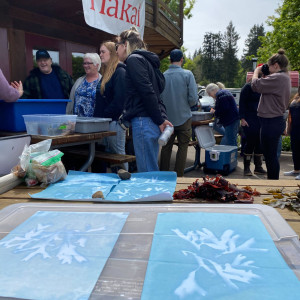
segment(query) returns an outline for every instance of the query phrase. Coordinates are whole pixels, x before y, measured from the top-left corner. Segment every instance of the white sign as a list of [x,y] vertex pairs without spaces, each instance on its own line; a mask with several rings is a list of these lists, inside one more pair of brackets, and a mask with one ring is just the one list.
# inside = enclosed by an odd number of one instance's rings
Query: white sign
[[145,0],[82,0],[85,22],[90,26],[112,34],[117,35],[133,26],[135,26],[139,32],[142,38],[144,33],[145,15]]

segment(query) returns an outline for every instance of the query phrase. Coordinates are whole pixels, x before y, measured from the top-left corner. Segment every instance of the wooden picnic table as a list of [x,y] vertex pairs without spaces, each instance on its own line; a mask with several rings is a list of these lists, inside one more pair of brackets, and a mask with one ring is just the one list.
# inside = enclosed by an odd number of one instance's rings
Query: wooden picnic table
[[[280,180],[240,179],[229,179],[230,183],[236,184],[241,188],[247,185],[251,186],[254,190],[254,188],[262,195],[254,197],[254,204],[263,204],[262,199],[268,195],[267,189],[272,188],[279,188],[283,187],[289,191],[293,191],[299,188],[297,180],[288,179],[286,180]],[[39,192],[44,189],[39,186],[32,187],[28,187],[23,183],[9,191],[4,193],[0,195],[0,209],[12,204],[22,203],[37,202],[57,203],[57,201],[39,200],[30,198],[29,194],[34,194]],[[281,215],[297,234],[300,237],[300,217],[297,212],[288,210],[287,208],[283,209],[276,208]],[[194,178],[183,177],[177,179],[176,190],[187,188],[191,184],[198,178]],[[173,204],[180,203],[208,203],[206,200],[206,202],[201,199],[184,199],[180,200],[173,200]],[[94,203],[92,202],[86,202],[76,201],[76,203]],[[67,201],[59,201],[65,204]]]

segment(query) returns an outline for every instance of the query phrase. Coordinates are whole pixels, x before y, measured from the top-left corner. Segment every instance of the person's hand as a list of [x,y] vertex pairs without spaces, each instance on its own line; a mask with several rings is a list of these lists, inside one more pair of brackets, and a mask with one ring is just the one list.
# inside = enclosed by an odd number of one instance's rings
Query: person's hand
[[24,91],[23,90],[23,85],[21,81],[18,82],[16,81],[12,82],[11,81],[11,86],[16,89],[17,89],[19,93],[19,97],[20,97],[22,96]]
[[209,112],[214,114],[215,113],[215,109],[211,108],[210,110],[211,111]]
[[249,126],[249,125],[245,119],[241,119],[241,126],[245,127],[244,126],[250,127]]
[[172,127],[173,127],[173,124],[167,120],[166,120],[160,125],[159,126],[160,130],[162,133],[167,125],[168,125]]

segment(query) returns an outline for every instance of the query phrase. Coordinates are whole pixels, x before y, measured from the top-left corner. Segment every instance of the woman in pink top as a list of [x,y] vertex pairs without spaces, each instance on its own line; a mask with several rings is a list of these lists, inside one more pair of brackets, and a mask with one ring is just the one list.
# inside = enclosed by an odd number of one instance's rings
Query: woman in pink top
[[13,102],[19,99],[23,94],[23,86],[21,81],[12,83],[12,86],[10,86],[3,74],[1,68],[0,70],[0,100],[4,100],[6,102]]
[[[261,94],[257,112],[261,125],[261,131],[260,135],[262,148],[266,163],[268,179],[279,179],[280,165],[277,155],[277,151],[279,140],[285,129],[285,121],[283,116],[288,107],[291,90],[291,81],[288,72],[288,59],[284,54],[284,49],[279,49],[277,53],[272,56],[268,61],[267,65],[259,66],[254,72],[251,84],[252,90]],[[258,77],[262,74],[261,78]]]

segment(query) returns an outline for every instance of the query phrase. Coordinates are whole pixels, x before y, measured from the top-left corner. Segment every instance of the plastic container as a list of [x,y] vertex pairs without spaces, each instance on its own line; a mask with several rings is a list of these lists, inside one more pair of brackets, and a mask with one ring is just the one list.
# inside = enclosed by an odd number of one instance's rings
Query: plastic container
[[207,172],[211,171],[220,173],[224,175],[227,175],[234,170],[237,166],[237,147],[235,146],[219,145],[215,145],[216,143],[212,128],[209,126],[199,126],[195,128],[195,133],[200,147],[205,149],[205,162],[204,171]]
[[228,213],[252,215],[259,217],[270,235],[280,253],[296,276],[300,279],[300,243],[297,235],[274,208],[265,205],[249,204],[222,204],[220,203],[208,204],[203,203],[199,204],[186,203],[182,204],[178,203],[174,204],[124,204],[95,204],[61,203],[43,203],[36,201],[28,203],[21,203],[8,206],[0,211],[0,238],[4,237],[20,224],[25,221],[37,211],[56,211],[79,212],[129,212],[127,220],[110,256],[107,261],[89,299],[140,299],[143,287],[144,280],[156,222],[157,214],[162,213],[183,212]]
[[26,127],[22,115],[37,114],[45,114],[43,113],[52,114],[66,114],[66,106],[68,102],[72,101],[68,99],[20,99],[15,102],[9,103],[0,100],[0,130],[4,131],[8,131],[17,132],[26,131]]
[[159,145],[164,146],[166,145],[170,137],[173,133],[174,131],[174,127],[167,125],[164,130],[161,134],[158,140]]
[[26,126],[27,133],[31,135],[55,136],[64,135],[68,135],[74,133],[75,129],[77,115],[68,115],[48,114],[36,115],[23,115]]
[[113,120],[110,118],[103,118],[83,117],[77,117],[76,122],[75,132],[82,133],[88,133],[105,131],[109,131],[109,122]]
[[213,113],[207,112],[192,111],[192,121],[200,121],[209,120],[213,118]]

